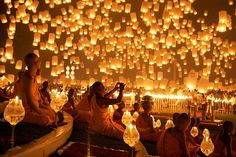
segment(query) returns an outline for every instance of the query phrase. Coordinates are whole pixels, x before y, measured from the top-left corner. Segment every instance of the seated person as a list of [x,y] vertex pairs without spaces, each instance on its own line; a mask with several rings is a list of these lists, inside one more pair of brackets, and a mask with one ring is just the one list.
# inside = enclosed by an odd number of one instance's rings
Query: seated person
[[186,140],[186,135],[185,133],[190,123],[190,117],[185,113],[181,113],[177,118],[175,123],[175,127],[173,128],[166,129],[162,134],[157,143],[157,153],[162,156],[167,157],[190,157],[190,155],[189,151],[187,147]]
[[139,103],[134,103],[133,106],[133,111],[132,109],[131,113],[132,115],[135,111],[136,112],[140,113],[140,107]]
[[75,93],[74,89],[70,88],[72,89],[69,89],[68,93],[67,97],[68,95],[68,99],[66,103],[63,107],[62,110],[68,113],[72,116],[76,115],[75,114],[75,108],[74,95],[74,91]]
[[44,103],[44,104],[49,105],[50,105],[51,101],[51,99],[48,87],[49,85],[48,86],[48,81],[44,81],[42,85],[42,88],[40,90],[41,98]]
[[[102,83],[100,82],[95,82],[93,87],[94,95],[92,98],[91,103],[92,115],[89,124],[90,131],[92,131],[95,133],[108,136],[111,137],[122,139],[123,137],[124,128],[120,125],[112,120],[112,118],[110,114],[109,115],[108,106],[111,105],[116,104],[121,102],[123,96],[124,84],[122,83],[119,84],[119,87],[117,86],[113,89],[116,90],[119,88],[119,94],[117,98],[115,99],[111,99],[106,97],[104,87]],[[108,93],[109,94],[113,92],[115,91]]]
[[175,113],[172,115],[172,119],[174,124],[174,126],[176,122],[178,117],[180,114],[181,113]]
[[18,84],[19,86],[15,94],[21,99],[25,110],[25,116],[23,122],[26,122],[38,125],[43,127],[51,125],[55,123],[56,118],[55,113],[50,107],[45,105],[42,103],[36,80],[36,78],[40,73],[39,68],[40,70],[40,63],[39,58],[36,54],[32,53],[30,53],[26,55],[24,60],[28,70],[25,71],[22,79],[22,83]]
[[232,149],[232,137],[233,137],[235,133],[235,129],[234,124],[230,121],[225,121],[223,125],[223,132],[217,137],[215,142],[214,143],[215,147],[214,152],[214,157],[236,157],[236,151],[235,153]]
[[142,102],[142,106],[144,110],[144,112],[140,114],[136,121],[136,126],[140,134],[140,136],[142,140],[151,141],[157,141],[158,135],[158,130],[153,128],[153,120],[150,114],[150,113],[152,109],[152,105],[150,101],[148,100],[146,100]]
[[125,104],[122,100],[122,102],[118,104],[118,110],[117,108],[113,114],[113,120],[118,123],[118,124],[123,125],[122,121],[121,120],[124,112],[123,111],[124,107],[125,109]]
[[83,94],[82,98],[76,108],[76,112],[75,119],[81,121],[81,122],[85,122],[88,123],[90,121],[91,117],[91,107],[90,103],[92,98],[94,94],[93,89],[94,83],[88,90],[87,92]]

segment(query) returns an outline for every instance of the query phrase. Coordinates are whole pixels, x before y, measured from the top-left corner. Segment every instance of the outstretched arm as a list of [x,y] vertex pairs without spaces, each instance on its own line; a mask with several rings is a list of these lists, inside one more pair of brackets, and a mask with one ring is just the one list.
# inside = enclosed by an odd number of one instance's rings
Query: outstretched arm
[[124,86],[123,84],[120,88],[119,94],[117,98],[115,99],[111,99],[104,97],[95,97],[97,98],[97,102],[100,107],[106,107],[110,105],[116,104],[120,102],[121,102],[123,95]]
[[113,94],[119,87],[118,88],[119,83],[117,83],[114,88],[115,89],[113,89],[109,92],[104,95],[104,97],[108,98],[113,95]]

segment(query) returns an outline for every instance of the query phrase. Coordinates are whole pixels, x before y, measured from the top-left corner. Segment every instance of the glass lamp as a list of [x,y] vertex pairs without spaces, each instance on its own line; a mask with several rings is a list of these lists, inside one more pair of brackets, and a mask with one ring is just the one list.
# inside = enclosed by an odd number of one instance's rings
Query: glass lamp
[[165,125],[165,129],[167,129],[175,126],[172,120],[167,120],[166,124]]
[[[126,128],[124,132],[123,137],[124,142],[130,146],[131,148],[132,146],[132,151],[133,151],[133,147],[137,144],[140,138],[139,132],[138,131],[136,127],[137,126],[131,123],[127,126],[126,127]],[[133,152],[132,152],[131,156],[133,156]]]
[[9,102],[4,111],[4,119],[8,122],[10,123],[12,129],[11,130],[11,140],[10,138],[11,147],[15,146],[14,145],[14,137],[15,127],[19,122],[23,120],[25,115],[25,111],[23,106],[22,104],[22,100],[20,99],[16,96],[16,98],[14,99],[10,99]]
[[130,112],[127,110],[123,113],[122,119],[121,119],[123,124],[127,127],[132,121],[133,117],[132,117]]
[[195,127],[192,127],[190,133],[192,137],[194,137],[198,136],[199,132],[197,127],[193,126]]

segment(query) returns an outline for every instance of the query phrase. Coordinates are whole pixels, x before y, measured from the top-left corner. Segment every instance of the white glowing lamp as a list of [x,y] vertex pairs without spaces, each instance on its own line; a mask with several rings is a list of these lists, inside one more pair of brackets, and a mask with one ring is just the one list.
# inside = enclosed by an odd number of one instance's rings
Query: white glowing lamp
[[195,127],[192,127],[190,133],[192,137],[194,137],[198,136],[199,132],[197,127],[193,126]]
[[213,153],[214,149],[214,145],[210,137],[204,137],[201,143],[200,148],[203,153],[207,156],[208,156]]
[[15,99],[11,99],[10,98],[9,103],[6,107],[4,111],[4,119],[12,125],[14,126],[18,123],[23,120],[25,115],[25,111],[23,106],[22,104],[22,100],[20,99],[16,96],[16,98]]
[[165,125],[165,129],[171,128],[175,126],[172,120],[167,120],[166,124]]
[[138,142],[140,138],[139,132],[138,131],[135,125],[130,123],[126,128],[124,132],[123,137],[124,142],[130,146],[130,147],[134,147]]
[[122,119],[121,119],[123,124],[126,126],[127,126],[131,123],[133,118],[132,118],[131,114],[127,109],[123,114]]
[[113,105],[109,105],[108,108],[109,113],[112,118],[114,112],[114,108]]
[[136,110],[133,114],[133,116],[132,116],[134,121],[136,121],[139,116],[139,114]]
[[203,132],[203,136],[204,138],[209,137],[210,137],[210,133],[208,129],[206,127]]
[[65,93],[66,92],[61,92],[53,91],[52,96],[52,101],[50,105],[51,107],[56,113],[61,110],[63,106],[66,102],[67,101],[67,97]]
[[155,126],[158,128],[162,127],[161,126],[161,122],[159,118],[155,123]]

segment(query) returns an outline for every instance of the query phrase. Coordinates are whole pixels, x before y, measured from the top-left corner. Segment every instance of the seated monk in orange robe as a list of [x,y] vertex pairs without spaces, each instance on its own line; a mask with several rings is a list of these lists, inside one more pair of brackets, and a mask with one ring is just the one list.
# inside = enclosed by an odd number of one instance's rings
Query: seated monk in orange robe
[[185,113],[183,113],[179,115],[176,121],[175,126],[174,128],[170,128],[164,131],[159,139],[157,143],[157,153],[162,156],[165,157],[190,157],[186,142],[186,137],[185,132],[187,129],[190,123],[190,117]]
[[87,124],[90,120],[92,115],[91,112],[91,107],[90,103],[92,98],[94,94],[93,89],[94,84],[88,89],[90,90],[86,92],[80,101],[76,108],[76,112],[75,119],[82,122],[87,122]]
[[[108,110],[108,106],[111,105],[116,104],[120,102],[123,96],[124,84],[118,84],[120,85],[119,90],[119,97],[118,95],[117,99],[110,99],[105,96],[107,95],[104,95],[105,92],[103,84],[100,82],[95,82],[94,85],[94,95],[92,98],[91,102],[92,116],[89,125],[90,131],[91,131],[98,134],[104,135],[115,138],[122,139],[123,137],[124,128],[120,125],[112,120],[112,118]],[[118,89],[118,86],[116,86],[109,94],[112,92],[113,92]]]
[[22,82],[17,85],[18,86],[19,86],[15,94],[21,98],[25,111],[25,116],[23,122],[26,122],[38,125],[43,127],[51,125],[55,123],[56,118],[55,113],[50,107],[45,105],[42,103],[36,80],[36,76],[39,75],[40,63],[39,59],[37,55],[33,53],[30,53],[25,56],[25,63],[28,69],[28,70],[24,72],[23,78]]
[[234,136],[235,132],[235,128],[233,123],[229,121],[225,121],[223,125],[223,132],[219,135],[214,143],[215,149],[214,147],[213,157],[236,157],[236,153],[234,150],[233,152],[232,143],[232,137]]
[[122,100],[122,102],[118,104],[118,109],[115,110],[113,114],[113,120],[117,123],[123,126],[124,127],[125,127],[123,123],[122,124],[122,119],[121,121],[124,112],[123,111],[124,107],[125,109],[125,104]]
[[144,110],[144,112],[140,114],[136,121],[136,126],[140,134],[140,136],[142,140],[151,141],[157,141],[158,136],[160,135],[158,129],[154,129],[153,126],[153,120],[150,114],[150,113],[152,109],[152,105],[150,101],[143,101],[142,104],[142,106]]
[[72,116],[76,115],[75,114],[75,107],[74,103],[75,105],[74,100],[74,91],[75,93],[74,89],[70,88],[72,89],[69,89],[68,94],[68,101],[64,105],[62,109],[64,111],[68,113]]

